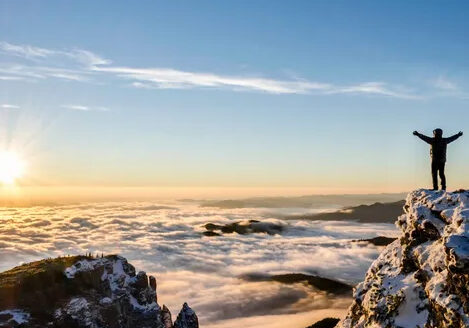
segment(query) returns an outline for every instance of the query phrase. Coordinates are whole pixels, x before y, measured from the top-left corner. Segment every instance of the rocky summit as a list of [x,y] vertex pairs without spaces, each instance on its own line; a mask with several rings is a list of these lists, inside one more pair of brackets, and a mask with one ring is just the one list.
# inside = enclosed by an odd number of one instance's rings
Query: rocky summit
[[346,317],[338,326],[344,328],[380,327],[387,328],[393,327],[412,328],[449,327],[454,328],[469,327],[469,191],[450,192],[425,190],[421,189],[410,193],[407,197],[404,209],[405,213],[398,218],[396,224],[401,231],[400,238],[389,245],[373,263],[366,274],[365,280],[355,288],[353,302]]
[[112,255],[99,258],[88,256],[74,256],[43,260],[22,265],[0,274],[0,328],[15,327],[35,328],[44,327],[67,328],[174,328],[198,328],[198,320],[194,311],[185,303],[174,324],[167,306],[160,307],[157,302],[156,279],[152,276],[148,277],[144,271],[138,272],[124,257]]

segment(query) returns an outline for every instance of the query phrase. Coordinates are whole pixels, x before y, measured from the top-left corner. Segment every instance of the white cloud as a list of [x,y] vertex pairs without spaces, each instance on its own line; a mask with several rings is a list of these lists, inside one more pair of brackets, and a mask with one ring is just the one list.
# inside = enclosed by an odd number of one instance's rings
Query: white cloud
[[63,108],[75,110],[80,111],[109,111],[109,108],[101,106],[89,106],[73,104],[68,104],[70,105],[62,105]]
[[55,51],[43,48],[36,47],[28,45],[18,45],[12,44],[5,42],[0,42],[0,50],[1,52],[16,56],[28,58],[44,58],[51,55],[55,54]]
[[457,91],[459,90],[459,86],[455,83],[442,76],[439,76],[438,78],[432,81],[431,81],[433,86],[436,88],[448,91]]
[[395,86],[382,82],[366,82],[357,84],[343,85],[313,81],[302,79],[278,79],[262,77],[227,75],[217,74],[208,72],[186,71],[169,68],[140,68],[128,66],[113,66],[111,61],[90,51],[81,49],[63,50],[57,50],[42,48],[26,45],[17,45],[4,42],[0,42],[0,50],[3,54],[22,58],[28,60],[41,63],[41,65],[10,64],[0,68],[0,72],[10,77],[17,77],[17,79],[34,80],[50,78],[78,81],[89,81],[91,77],[96,78],[108,77],[129,80],[132,87],[150,89],[178,89],[201,88],[223,89],[235,91],[251,91],[275,94],[304,94],[323,95],[342,94],[383,96],[396,98],[413,99],[421,98],[407,89],[399,86]]
[[17,45],[5,42],[0,42],[0,52],[10,55],[24,58],[40,60],[52,57],[66,57],[87,66],[110,64],[111,61],[103,58],[96,54],[86,50],[81,49],[63,50],[56,50],[36,47],[28,45]]
[[4,75],[0,75],[0,80],[7,81],[13,81],[22,80],[25,78],[18,76],[12,76]]
[[94,71],[113,73],[120,77],[134,81],[131,85],[137,88],[155,89],[196,88],[194,87],[209,88],[226,88],[239,91],[245,90],[258,91],[275,94],[362,94],[388,96],[391,97],[412,99],[417,97],[407,90],[392,88],[385,83],[379,82],[371,82],[342,87],[327,83],[313,82],[305,80],[280,80],[264,78],[218,75],[210,73],[192,72],[161,68],[138,68],[124,67],[98,66],[93,68]]
[[16,105],[10,104],[1,104],[0,107],[4,109],[19,109],[20,107]]
[[[0,73],[5,74],[4,80],[17,80],[36,81],[51,78],[76,81],[86,81],[90,80],[89,75],[93,73],[82,70],[54,67],[28,65],[14,64],[12,65],[6,65],[0,66]],[[0,79],[2,79],[1,75]]]
[[96,67],[95,70],[103,72],[113,73],[125,78],[138,81],[136,87],[142,87],[142,85],[159,88],[192,88],[196,87],[209,88],[230,88],[236,90],[253,90],[281,94],[296,94],[308,93],[314,90],[323,91],[330,89],[331,85],[322,83],[303,81],[289,81],[260,78],[233,76],[223,76],[210,73],[190,72],[176,70],[172,69],[154,68],[139,69],[127,67]]
[[110,64],[111,64],[111,61],[100,56],[92,52],[85,50],[79,49],[75,49],[75,50],[68,52],[63,52],[63,54],[87,66],[105,65]]
[[380,95],[399,98],[410,99],[418,99],[423,97],[413,94],[410,89],[409,91],[401,87],[397,88],[390,88],[386,83],[380,82],[368,82],[346,87],[338,87],[331,90],[331,93],[342,93],[359,94]]

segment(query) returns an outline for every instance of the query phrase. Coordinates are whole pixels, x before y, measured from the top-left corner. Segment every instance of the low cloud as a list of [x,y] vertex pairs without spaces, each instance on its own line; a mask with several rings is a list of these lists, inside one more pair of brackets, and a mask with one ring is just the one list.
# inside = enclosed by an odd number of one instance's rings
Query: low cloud
[[272,236],[264,234],[240,235],[235,233],[211,238],[202,236],[205,223],[225,224],[243,220],[256,219],[263,221],[275,219],[263,209],[244,208],[232,209],[201,208],[198,204],[162,204],[147,202],[123,202],[56,206],[40,206],[3,211],[0,220],[0,272],[21,263],[59,255],[93,253],[119,253],[126,257],[139,269],[155,275],[158,280],[159,301],[166,304],[175,312],[185,300],[197,311],[202,324],[229,327],[228,323],[235,319],[257,322],[261,316],[276,315],[301,317],[305,313],[313,313],[334,307],[344,309],[350,304],[347,298],[337,298],[317,291],[303,284],[284,285],[277,282],[251,282],[238,278],[248,273],[271,274],[294,273],[314,274],[342,281],[352,285],[361,280],[372,261],[378,256],[380,249],[373,246],[351,243],[349,240],[396,234],[395,226],[388,224],[360,224],[355,222],[283,221],[286,230],[280,235]]

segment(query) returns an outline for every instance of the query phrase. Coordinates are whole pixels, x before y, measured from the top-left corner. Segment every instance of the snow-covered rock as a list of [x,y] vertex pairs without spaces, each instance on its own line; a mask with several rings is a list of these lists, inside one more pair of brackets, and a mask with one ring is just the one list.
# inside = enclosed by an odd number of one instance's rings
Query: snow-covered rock
[[0,327],[13,327],[18,326],[23,324],[27,324],[30,318],[30,314],[22,310],[16,309],[12,309],[8,310],[0,311]]
[[193,310],[189,307],[187,303],[184,303],[182,308],[174,324],[174,328],[198,328],[198,320],[197,316]]
[[[84,256],[50,259],[26,264],[0,274],[0,327],[14,327],[18,326],[32,328],[51,326],[58,328],[172,328],[171,314],[164,305],[162,309],[157,302],[156,279],[142,271],[137,273],[134,267],[122,256],[111,255],[106,257],[96,258]],[[186,318],[188,314],[185,303],[179,316]],[[180,326],[186,328],[198,328],[198,325]],[[194,320],[197,324],[197,317],[191,309]]]
[[432,327],[447,328],[469,327],[469,192],[465,191],[454,192],[434,191],[421,189],[410,193],[407,197],[403,215],[398,218],[396,224],[401,230],[401,237],[389,245],[373,263],[366,274],[365,280],[355,288],[353,302],[345,319],[339,323],[338,327],[347,328],[388,328],[392,327],[413,328],[428,328]]

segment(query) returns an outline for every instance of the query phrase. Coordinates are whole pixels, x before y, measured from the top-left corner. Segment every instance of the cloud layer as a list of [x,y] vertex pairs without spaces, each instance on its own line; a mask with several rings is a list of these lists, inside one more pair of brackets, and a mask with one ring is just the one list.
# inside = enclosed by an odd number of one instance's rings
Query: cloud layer
[[101,78],[126,79],[131,87],[147,89],[176,89],[199,88],[224,89],[235,91],[251,91],[275,94],[318,94],[322,95],[343,94],[383,96],[397,98],[414,99],[421,98],[410,89],[402,86],[394,86],[381,81],[370,81],[349,85],[339,85],[302,79],[289,80],[260,77],[216,74],[207,72],[186,71],[170,68],[142,68],[127,66],[118,66],[112,65],[112,61],[87,50],[80,49],[58,50],[43,48],[27,45],[18,45],[0,41],[0,53],[6,57],[21,59],[27,63],[0,63],[0,80],[19,80],[32,81],[51,78],[73,81],[89,82]]
[[[239,277],[251,273],[273,274],[288,273],[303,273],[316,274],[353,284],[361,280],[370,263],[378,256],[379,251],[376,247],[349,242],[351,239],[366,238],[382,235],[393,235],[395,226],[383,224],[359,224],[351,222],[282,221],[271,216],[275,209],[228,209],[202,208],[195,204],[172,204],[134,203],[111,203],[0,209],[0,270],[8,269],[20,263],[47,257],[88,252],[99,253],[118,253],[127,257],[137,268],[155,274],[158,280],[159,300],[175,311],[186,300],[199,314],[204,327],[229,327],[233,320],[242,320],[247,328],[266,315],[275,315],[278,319],[284,318],[303,320],[306,312],[313,317],[315,312],[334,309],[340,312],[348,306],[349,300],[324,294],[302,284],[284,285],[274,282],[248,282]],[[282,235],[271,236],[262,234],[242,235],[232,234],[211,238],[202,236],[203,224],[209,222],[221,224],[247,219],[259,219],[284,225],[286,229]],[[276,327],[267,324],[263,327]]]

